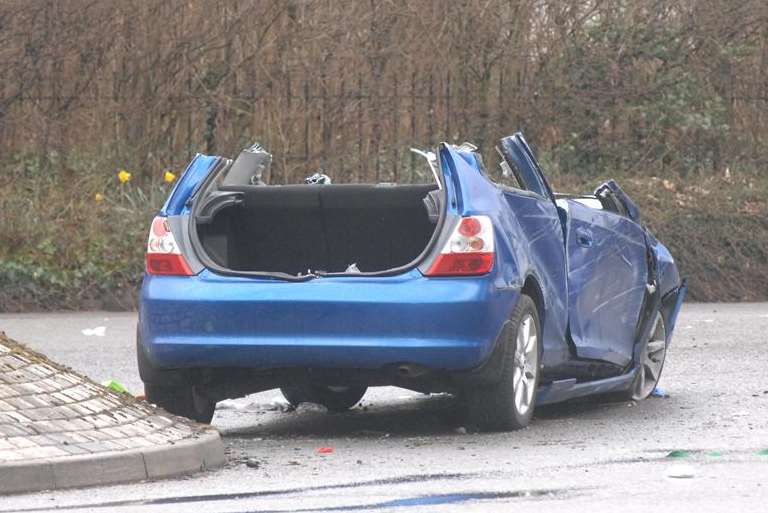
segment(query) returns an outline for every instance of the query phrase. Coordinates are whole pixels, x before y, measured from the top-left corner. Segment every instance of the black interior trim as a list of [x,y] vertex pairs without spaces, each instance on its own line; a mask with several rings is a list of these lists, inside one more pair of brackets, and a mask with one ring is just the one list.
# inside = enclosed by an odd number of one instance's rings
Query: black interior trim
[[218,191],[242,195],[240,205],[227,205],[214,215],[210,223],[197,223],[198,235],[205,251],[217,265],[233,271],[283,273],[291,275],[314,273],[343,273],[354,263],[361,272],[376,272],[405,266],[419,257],[428,245],[436,228],[437,221],[423,200],[438,189],[436,185],[375,185],[341,184],[336,185],[236,186],[221,187]]

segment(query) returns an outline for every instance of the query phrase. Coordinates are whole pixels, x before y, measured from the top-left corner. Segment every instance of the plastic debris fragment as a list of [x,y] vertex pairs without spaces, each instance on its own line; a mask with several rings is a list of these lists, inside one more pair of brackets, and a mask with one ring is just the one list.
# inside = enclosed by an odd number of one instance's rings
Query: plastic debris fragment
[[768,456],[768,449],[763,449],[759,451],[758,450],[757,455],[765,456]]
[[116,392],[121,393],[125,393],[125,394],[129,393],[128,391],[122,384],[115,380],[110,379],[103,382],[102,381],[102,385]]
[[670,466],[666,471],[666,476],[670,478],[683,479],[691,478],[695,477],[696,473],[696,468],[690,465],[681,464]]
[[655,387],[650,396],[664,398],[670,397],[669,396],[665,389],[662,388],[657,386],[658,387]]
[[683,458],[688,457],[690,456],[690,452],[683,450],[673,450],[667,454],[668,459],[669,458]]
[[105,326],[100,326],[93,328],[88,328],[81,330],[82,334],[86,336],[94,336],[101,337],[105,336],[106,328]]
[[317,453],[322,454],[329,454],[334,452],[334,449],[331,447],[321,447],[317,449]]
[[719,457],[723,456],[723,453],[719,451],[709,451],[705,453],[706,456],[715,457]]

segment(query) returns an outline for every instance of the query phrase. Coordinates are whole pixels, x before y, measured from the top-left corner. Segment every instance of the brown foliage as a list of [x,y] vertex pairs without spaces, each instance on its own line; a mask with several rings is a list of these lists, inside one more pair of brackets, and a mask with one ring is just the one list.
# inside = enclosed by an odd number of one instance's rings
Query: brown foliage
[[[295,182],[321,166],[337,181],[410,181],[419,167],[407,148],[468,140],[478,144],[491,165],[493,141],[522,128],[558,189],[589,190],[601,179],[616,175],[641,205],[650,227],[670,246],[690,280],[692,299],[765,299],[768,270],[764,250],[768,237],[765,165],[768,153],[768,8],[766,0],[211,0],[5,0],[0,3],[0,285],[0,308],[93,306],[89,301],[111,295],[124,307],[139,278],[146,223],[161,201],[163,170],[179,171],[196,151],[232,155],[256,140],[275,154],[269,183]],[[119,186],[113,174],[124,167],[135,175],[129,186]],[[96,192],[107,199],[94,204]]]
[[720,0],[564,1],[556,0],[372,0],[350,1],[252,0],[230,1],[156,0],[19,0],[0,3],[0,150],[5,155],[30,151],[40,155],[99,152],[136,169],[182,165],[195,150],[231,154],[255,139],[276,153],[273,183],[294,180],[312,166],[331,166],[334,174],[350,180],[399,179],[409,163],[408,146],[469,139],[488,149],[496,138],[523,127],[555,170],[584,173],[605,169],[629,172],[719,170],[726,165],[763,163],[768,140],[765,92],[768,88],[768,4],[761,0],[734,3]]

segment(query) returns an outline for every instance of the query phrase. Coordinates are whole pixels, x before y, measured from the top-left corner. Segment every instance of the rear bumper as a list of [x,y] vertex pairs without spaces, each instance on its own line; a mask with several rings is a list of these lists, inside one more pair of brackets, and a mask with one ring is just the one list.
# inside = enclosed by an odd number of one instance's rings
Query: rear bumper
[[142,288],[139,313],[140,341],[152,366],[161,369],[234,367],[264,369],[295,368],[374,369],[397,363],[413,363],[433,369],[464,370],[480,366],[490,355],[496,338],[519,296],[518,290],[496,287],[492,276],[465,278],[425,278],[416,269],[403,275],[384,277],[325,277],[303,282],[223,276],[206,271],[194,277],[146,276]]

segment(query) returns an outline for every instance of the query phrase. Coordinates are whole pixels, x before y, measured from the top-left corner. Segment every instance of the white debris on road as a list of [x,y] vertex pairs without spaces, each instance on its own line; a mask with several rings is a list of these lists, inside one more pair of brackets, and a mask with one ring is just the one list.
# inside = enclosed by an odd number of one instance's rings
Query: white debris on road
[[82,329],[81,331],[83,335],[87,336],[91,336],[104,337],[106,333],[106,326],[97,326],[99,327]]

